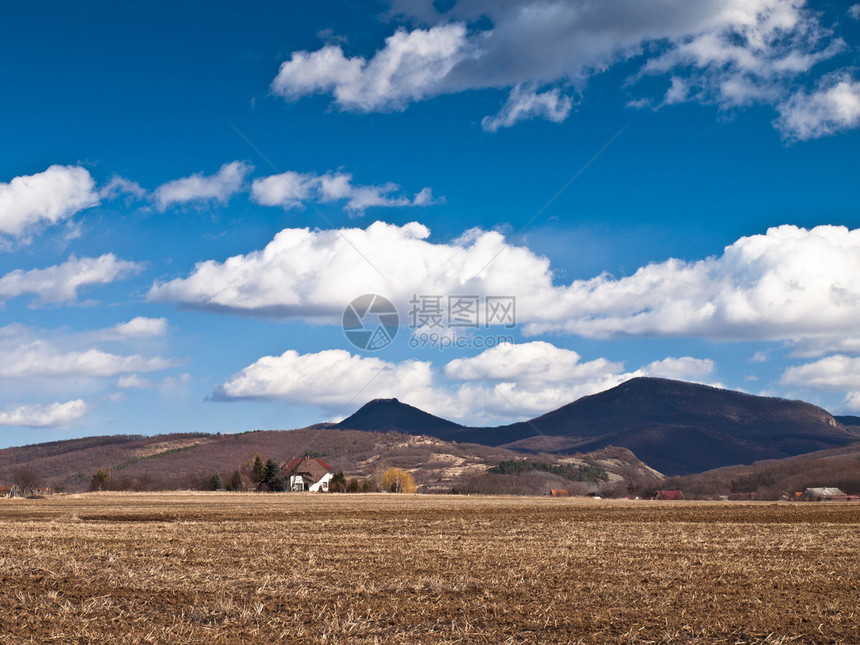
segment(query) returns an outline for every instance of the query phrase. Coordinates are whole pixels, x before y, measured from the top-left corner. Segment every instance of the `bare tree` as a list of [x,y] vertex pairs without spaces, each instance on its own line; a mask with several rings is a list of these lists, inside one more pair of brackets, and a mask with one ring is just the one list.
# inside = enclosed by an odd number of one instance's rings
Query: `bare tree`
[[28,495],[33,494],[40,484],[41,480],[38,474],[32,470],[28,469],[20,469],[13,474],[12,481],[18,488],[21,494],[25,496]]

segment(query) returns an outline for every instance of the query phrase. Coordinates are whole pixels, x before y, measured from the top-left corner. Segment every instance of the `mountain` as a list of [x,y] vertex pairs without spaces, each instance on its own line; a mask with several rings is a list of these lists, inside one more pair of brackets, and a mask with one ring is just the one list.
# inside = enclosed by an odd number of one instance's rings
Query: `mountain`
[[845,426],[860,426],[860,416],[848,415],[841,416],[836,416],[834,417],[837,421]]
[[375,399],[362,406],[357,412],[338,424],[334,424],[334,428],[370,431],[397,431],[409,434],[428,435],[443,439],[448,435],[454,435],[468,429],[463,426],[430,414],[410,405],[402,403],[395,398],[389,399]]
[[[690,474],[724,466],[786,457],[844,445],[860,439],[860,433],[841,424],[825,410],[801,401],[756,396],[708,386],[666,379],[635,378],[609,390],[583,398],[529,421],[493,428],[472,428],[460,426],[431,415],[421,416],[416,408],[390,399],[383,407],[371,401],[373,414],[362,409],[338,426],[353,429],[395,429],[401,432],[426,434],[451,441],[480,443],[523,451],[568,453],[595,451],[610,445],[627,448],[651,467],[670,475]],[[398,426],[396,418],[408,418],[408,425]],[[374,427],[365,427],[367,419],[373,419]],[[385,412],[393,413],[389,421],[385,421]]]

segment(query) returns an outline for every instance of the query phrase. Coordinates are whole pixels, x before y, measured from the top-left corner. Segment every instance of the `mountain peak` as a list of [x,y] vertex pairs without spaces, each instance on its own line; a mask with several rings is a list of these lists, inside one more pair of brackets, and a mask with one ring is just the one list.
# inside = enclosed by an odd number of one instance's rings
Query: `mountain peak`
[[339,423],[336,427],[343,429],[374,431],[382,431],[395,430],[412,434],[432,434],[441,430],[448,430],[462,428],[463,426],[428,413],[408,404],[401,402],[396,398],[380,398],[369,401],[351,416]]

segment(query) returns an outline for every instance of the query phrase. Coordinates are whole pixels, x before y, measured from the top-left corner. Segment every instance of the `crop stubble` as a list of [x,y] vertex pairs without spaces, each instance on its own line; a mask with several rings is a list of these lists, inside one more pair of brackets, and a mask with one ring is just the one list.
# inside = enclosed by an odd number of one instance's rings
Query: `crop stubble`
[[860,643],[860,504],[780,504],[623,502],[558,499],[371,495],[217,494],[97,494],[34,500],[0,500],[0,643],[417,643]]

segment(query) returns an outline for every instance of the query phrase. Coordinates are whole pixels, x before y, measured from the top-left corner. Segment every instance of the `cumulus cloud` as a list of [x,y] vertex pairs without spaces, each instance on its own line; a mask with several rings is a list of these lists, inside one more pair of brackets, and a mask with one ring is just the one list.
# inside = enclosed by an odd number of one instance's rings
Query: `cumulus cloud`
[[782,384],[806,387],[822,390],[844,391],[849,390],[860,392],[860,358],[843,355],[833,355],[811,363],[791,367],[785,370],[781,378]]
[[[632,81],[654,74],[674,80],[663,102],[698,101],[732,108],[758,102],[775,103],[783,99],[791,82],[806,75],[818,62],[831,58],[846,48],[844,42],[819,23],[819,16],[795,0],[669,0],[658,3],[644,3],[634,0],[611,2],[462,0],[442,14],[429,2],[410,0],[394,1],[391,16],[430,25],[408,31],[400,27],[371,58],[346,55],[341,45],[329,44],[314,52],[298,51],[282,64],[272,84],[272,92],[292,101],[309,94],[331,94],[340,109],[362,112],[405,109],[408,104],[438,95],[485,88],[512,88],[508,101],[497,116],[484,118],[484,129],[495,130],[528,118],[540,117],[561,121],[570,113],[569,89],[581,90],[590,78],[621,62],[635,59],[640,66]],[[489,22],[492,27],[465,27]],[[537,94],[536,86],[547,88]]]
[[450,243],[430,243],[428,228],[416,223],[397,226],[377,222],[366,228],[332,230],[284,229],[264,249],[221,262],[209,261],[198,264],[189,276],[154,285],[147,296],[151,301],[174,302],[186,307],[239,314],[336,322],[347,304],[360,294],[379,293],[394,301],[405,321],[414,294],[505,296],[516,297],[516,320],[527,334],[562,332],[597,338],[646,336],[795,341],[806,338],[833,339],[853,336],[860,313],[860,285],[851,277],[860,273],[860,230],[825,225],[810,230],[788,225],[769,229],[765,234],[744,237],[727,247],[722,255],[691,262],[671,259],[642,267],[629,277],[615,278],[607,274],[556,286],[549,261],[524,247],[508,247],[502,233],[473,230]]
[[265,356],[233,376],[214,391],[212,398],[219,400],[245,399],[282,400],[304,405],[308,404],[331,408],[346,404],[355,396],[367,391],[367,398],[394,397],[397,393],[412,392],[416,398],[433,386],[430,363],[412,360],[397,364],[385,361],[379,358],[353,355],[344,350],[325,350],[317,353],[300,354],[294,350],[289,350],[278,356]]
[[856,81],[847,72],[839,72],[824,77],[810,94],[801,89],[777,107],[780,115],[775,123],[786,139],[795,141],[813,139],[858,127],[860,123],[860,82]]
[[252,165],[239,161],[235,161],[223,165],[216,174],[207,176],[201,173],[197,173],[191,176],[170,181],[158,187],[154,195],[157,207],[162,211],[173,205],[191,202],[204,203],[215,201],[226,204],[233,195],[243,189],[246,177],[253,169]]
[[99,204],[99,196],[95,189],[95,182],[84,167],[53,165],[43,172],[32,175],[15,177],[8,183],[0,183],[0,234],[13,238],[24,238],[29,233],[42,226],[50,225],[69,218],[80,211]]
[[345,109],[364,111],[403,109],[410,101],[417,101],[439,92],[454,65],[471,55],[472,47],[466,38],[466,27],[462,24],[450,24],[408,31],[401,29],[386,39],[384,48],[369,61],[359,56],[347,58],[340,46],[330,44],[315,52],[299,51],[292,54],[291,59],[283,63],[271,86],[273,92],[291,100],[307,94],[332,93],[337,103]]
[[89,411],[86,404],[81,398],[63,403],[53,403],[46,405],[26,405],[0,410],[0,426],[12,426],[36,428],[63,426],[85,415]]
[[288,171],[279,174],[257,179],[252,184],[252,199],[258,204],[270,206],[280,206],[286,209],[303,208],[307,202],[319,202],[324,203],[340,201],[345,202],[344,208],[348,211],[359,214],[369,207],[378,206],[397,207],[412,206],[427,206],[439,202],[433,198],[431,189],[425,187],[411,199],[402,193],[400,186],[391,182],[380,185],[355,185],[351,174],[340,172],[321,175]]
[[855,20],[860,20],[860,3],[853,5],[849,7],[848,12],[849,16]]
[[356,228],[333,230],[287,229],[281,231],[263,250],[231,258],[222,263],[211,261],[199,263],[190,276],[154,285],[148,296],[151,301],[172,301],[188,307],[274,317],[336,320],[353,298],[366,293],[380,293],[390,298],[405,312],[412,294],[486,293],[494,295],[531,294],[551,287],[548,261],[518,247],[507,249],[504,261],[493,262],[487,272],[479,276],[480,270],[505,248],[504,236],[495,232],[471,231],[460,239],[448,244],[435,244],[427,241],[430,230],[415,222],[399,226],[377,222],[364,229]]
[[[413,360],[390,362],[377,357],[354,355],[344,350],[329,350],[304,355],[290,349],[279,356],[265,356],[234,375],[212,393],[215,400],[279,400],[325,408],[336,414],[355,401],[355,407],[374,398],[397,398],[435,414],[471,423],[517,420],[549,411],[583,396],[605,390],[633,377],[644,375],[643,371],[625,372],[622,364],[601,358],[586,362],[574,351],[556,347],[546,342],[499,345],[473,357],[453,359],[439,372],[428,362]],[[701,373],[702,369],[695,359],[685,357],[671,360]],[[684,370],[674,370],[676,377]]]
[[55,304],[76,300],[79,289],[92,285],[104,285],[140,272],[144,267],[140,264],[119,259],[114,254],[106,254],[96,258],[77,258],[73,255],[64,263],[42,269],[16,270],[0,277],[0,301],[25,294],[32,294],[38,297],[39,301],[46,304]]
[[[717,339],[792,340],[806,337],[838,338],[852,332],[860,307],[860,290],[850,279],[860,268],[860,231],[834,226],[822,226],[809,230],[787,225],[769,229],[766,234],[742,238],[726,248],[722,255],[694,262],[684,262],[672,259],[640,268],[632,276],[616,279],[606,275],[574,283],[558,292],[562,300],[557,321],[534,324],[532,331],[559,329],[572,333],[596,337],[631,336],[693,336]],[[562,312],[570,318],[563,321]]]
[[837,354],[813,362],[790,367],[783,372],[780,381],[783,385],[787,385],[829,392],[841,392],[845,394],[844,404],[847,409],[854,411],[860,410],[860,358]]

